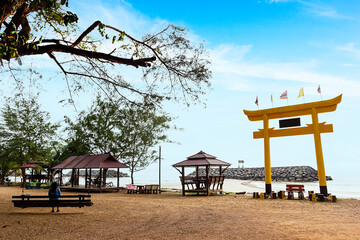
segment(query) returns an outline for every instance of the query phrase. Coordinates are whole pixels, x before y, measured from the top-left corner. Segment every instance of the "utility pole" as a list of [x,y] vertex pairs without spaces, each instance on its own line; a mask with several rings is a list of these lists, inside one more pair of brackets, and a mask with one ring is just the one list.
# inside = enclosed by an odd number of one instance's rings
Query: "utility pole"
[[161,146],[159,146],[159,194],[161,194]]

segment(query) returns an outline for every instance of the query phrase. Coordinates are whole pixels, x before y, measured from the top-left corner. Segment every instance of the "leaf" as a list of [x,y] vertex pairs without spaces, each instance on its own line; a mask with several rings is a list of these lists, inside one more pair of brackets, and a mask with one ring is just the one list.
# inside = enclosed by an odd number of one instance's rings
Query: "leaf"
[[113,45],[116,40],[116,36],[113,36],[112,43]]

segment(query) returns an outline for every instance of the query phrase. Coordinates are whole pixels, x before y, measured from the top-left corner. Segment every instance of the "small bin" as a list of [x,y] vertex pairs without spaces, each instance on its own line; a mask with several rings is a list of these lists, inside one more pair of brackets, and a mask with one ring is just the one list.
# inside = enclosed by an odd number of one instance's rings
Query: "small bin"
[[285,193],[285,191],[279,191],[278,194],[278,198],[281,199],[285,199],[286,198]]
[[337,199],[335,195],[329,195],[329,201],[332,202],[336,202]]
[[324,202],[325,198],[323,194],[317,194],[317,201]]
[[309,196],[309,200],[312,201],[317,201],[317,197],[315,193],[310,193]]
[[311,202],[310,195],[314,193],[314,191],[308,191],[308,197]]
[[271,199],[277,199],[277,195],[276,192],[271,192]]
[[266,199],[266,193],[260,193],[260,199]]

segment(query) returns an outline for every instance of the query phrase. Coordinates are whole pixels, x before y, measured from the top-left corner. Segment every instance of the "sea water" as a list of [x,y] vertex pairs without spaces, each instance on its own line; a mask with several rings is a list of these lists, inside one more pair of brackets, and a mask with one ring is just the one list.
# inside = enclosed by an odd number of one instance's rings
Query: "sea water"
[[[330,181],[327,181],[328,192],[334,195],[338,198],[351,198],[360,199],[360,183],[351,181],[341,180],[334,180]],[[245,192],[249,193],[258,192],[265,192],[265,181],[234,180],[236,179],[225,179],[224,181],[223,190],[226,192]],[[307,191],[313,191],[316,193],[320,193],[319,182],[278,182],[272,181],[272,191],[277,192],[281,190],[286,190],[286,184],[300,184],[304,185],[305,191],[307,196]],[[161,182],[161,188],[181,189],[181,185],[180,180],[165,180]],[[146,181],[142,181],[140,180],[135,182],[138,184],[158,184],[158,180]],[[122,178],[121,181],[126,183],[127,178]],[[130,178],[129,178],[128,182],[130,182]]]
[[[338,180],[327,181],[328,192],[334,195],[338,198],[351,198],[360,199],[360,182],[356,181],[342,179]],[[265,192],[265,182],[263,181],[238,180],[232,179],[225,179],[224,181],[223,190],[226,192],[234,192],[232,193],[241,192],[251,193],[256,192]],[[313,191],[316,193],[320,192],[318,182],[278,182],[272,181],[272,191],[277,192],[281,190],[286,190],[286,184],[300,184],[304,185],[305,191],[307,194],[307,191]],[[176,189],[181,189],[181,185],[180,180],[168,180],[164,179],[161,183],[161,188]],[[157,184],[160,182],[156,179],[135,179],[135,184],[139,184],[143,185],[150,184]],[[126,184],[132,183],[130,177],[121,177],[120,180],[120,187],[126,187]],[[107,178],[107,183],[112,182],[114,186],[117,186],[117,178]],[[82,177],[80,177],[79,182],[80,185],[85,185],[85,179]],[[68,177],[64,177],[62,182],[67,182],[71,179]],[[10,180],[14,181],[13,176]],[[17,181],[21,180],[18,176]]]

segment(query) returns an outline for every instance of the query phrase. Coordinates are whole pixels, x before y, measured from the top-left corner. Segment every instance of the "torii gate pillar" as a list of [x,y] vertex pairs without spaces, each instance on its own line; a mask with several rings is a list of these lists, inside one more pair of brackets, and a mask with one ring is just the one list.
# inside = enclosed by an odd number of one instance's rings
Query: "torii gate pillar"
[[[265,176],[265,184],[266,194],[271,194],[271,172],[270,149],[270,137],[279,137],[312,134],[314,135],[314,139],[316,155],[320,193],[328,197],[325,169],[322,148],[320,133],[333,132],[333,125],[331,124],[319,123],[318,118],[318,114],[321,113],[335,111],[342,98],[342,94],[337,97],[329,100],[296,105],[252,111],[247,110],[243,110],[248,117],[250,121],[263,121],[263,129],[259,129],[259,131],[253,132],[253,139],[264,138],[264,154]],[[311,115],[312,119],[312,124],[307,124],[307,126],[287,129],[279,129],[269,128],[269,119],[276,119],[298,116],[302,116],[304,115]]]

